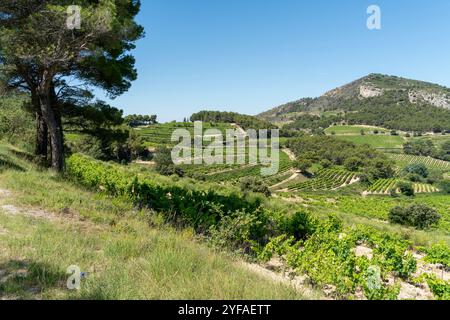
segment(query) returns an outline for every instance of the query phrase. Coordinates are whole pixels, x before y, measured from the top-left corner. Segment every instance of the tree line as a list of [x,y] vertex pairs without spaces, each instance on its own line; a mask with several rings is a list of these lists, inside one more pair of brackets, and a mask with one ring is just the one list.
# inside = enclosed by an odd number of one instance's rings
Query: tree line
[[157,124],[157,115],[140,115],[132,114],[134,115],[129,115],[124,118],[124,120],[130,127],[134,127],[150,125]]
[[253,116],[241,114],[233,112],[209,111],[200,111],[200,112],[192,114],[190,118],[191,122],[198,121],[206,122],[223,123],[234,123],[246,130],[249,129],[259,130],[262,129],[276,129],[277,127],[269,122],[259,119]]

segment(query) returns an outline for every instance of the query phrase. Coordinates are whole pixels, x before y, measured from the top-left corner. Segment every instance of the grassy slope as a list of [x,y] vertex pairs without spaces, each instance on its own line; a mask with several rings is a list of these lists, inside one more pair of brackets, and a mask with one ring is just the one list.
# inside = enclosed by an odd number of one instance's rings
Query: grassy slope
[[390,148],[401,149],[405,142],[402,138],[398,136],[382,135],[360,135],[358,136],[336,136],[341,139],[352,142],[358,145],[368,144],[375,148]]
[[[376,148],[395,148],[400,149],[405,142],[405,140],[400,136],[391,136],[388,129],[381,128],[377,127],[363,126],[356,126],[333,126],[326,129],[325,132],[328,134],[335,134],[337,138],[352,142],[359,145],[364,144],[368,144]],[[381,132],[385,132],[385,134],[373,134],[373,130],[377,129]],[[365,135],[361,135],[361,130],[364,130]]]
[[[46,172],[39,172],[26,162],[12,155],[5,146],[0,146],[0,157],[3,161],[0,165],[0,188],[13,191],[13,196],[2,200],[1,205],[7,204],[22,207],[38,207],[56,213],[60,218],[47,220],[7,214],[0,206],[0,268],[4,274],[16,274],[25,269],[24,275],[10,278],[0,286],[0,297],[15,298],[54,298],[58,299],[75,298],[102,299],[299,299],[304,298],[292,288],[261,277],[243,268],[238,261],[217,252],[196,241],[191,231],[174,229],[163,225],[156,214],[145,211],[134,211],[130,203],[125,200],[108,198],[89,192]],[[82,289],[78,292],[68,291],[65,286],[67,277],[65,273],[67,266],[75,264],[88,273],[87,279],[82,281]]]

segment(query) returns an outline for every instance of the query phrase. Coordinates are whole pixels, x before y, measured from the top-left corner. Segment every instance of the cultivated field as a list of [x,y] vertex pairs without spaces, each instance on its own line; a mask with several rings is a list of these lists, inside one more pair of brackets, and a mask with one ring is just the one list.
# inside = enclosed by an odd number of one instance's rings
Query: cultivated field
[[410,164],[423,164],[429,168],[432,169],[446,170],[450,170],[450,162],[445,161],[429,157],[409,155],[403,154],[388,154],[391,158],[395,160],[398,166],[402,168]]

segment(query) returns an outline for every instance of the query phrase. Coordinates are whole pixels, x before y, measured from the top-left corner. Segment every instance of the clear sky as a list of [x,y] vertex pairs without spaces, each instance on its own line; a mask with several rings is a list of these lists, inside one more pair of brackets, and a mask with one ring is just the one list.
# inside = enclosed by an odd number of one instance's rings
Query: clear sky
[[[126,113],[157,114],[160,121],[180,120],[202,109],[234,111],[249,114],[256,114],[283,103],[305,97],[318,96],[328,90],[374,72],[395,75],[438,83],[450,87],[450,0],[220,0],[142,0],[142,9],[137,21],[145,27],[146,37],[137,43],[137,48],[133,53],[136,58],[139,77],[128,92],[109,103],[122,109]],[[381,8],[382,30],[367,30],[367,6],[375,4]]]

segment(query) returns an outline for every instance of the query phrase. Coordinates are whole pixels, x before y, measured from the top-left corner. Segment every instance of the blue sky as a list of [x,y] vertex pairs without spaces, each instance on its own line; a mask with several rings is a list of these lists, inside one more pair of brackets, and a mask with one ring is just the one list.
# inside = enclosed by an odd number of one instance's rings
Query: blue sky
[[[126,113],[157,114],[160,121],[180,120],[201,109],[226,110],[249,114],[256,114],[283,103],[304,97],[318,96],[328,90],[374,72],[401,76],[438,83],[450,87],[450,1],[446,0],[371,0],[266,0],[142,0],[142,9],[137,21],[145,27],[146,37],[137,43],[137,48],[133,53],[136,58],[139,77],[130,90],[119,98],[109,102]],[[382,29],[377,32],[366,28],[367,7],[372,4],[380,6],[382,14]]]

